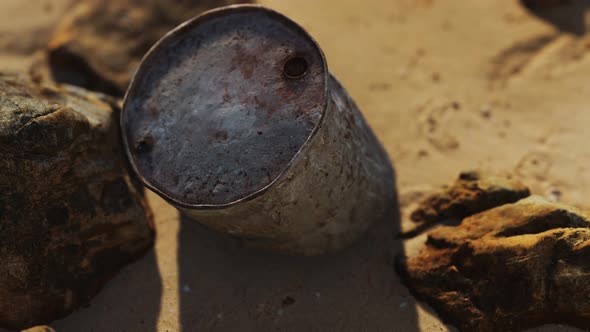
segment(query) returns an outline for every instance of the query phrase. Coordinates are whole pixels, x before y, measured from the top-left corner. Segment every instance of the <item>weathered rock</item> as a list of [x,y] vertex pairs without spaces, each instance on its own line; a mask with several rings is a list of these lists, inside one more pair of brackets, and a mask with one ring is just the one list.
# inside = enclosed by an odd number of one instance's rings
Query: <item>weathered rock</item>
[[550,203],[539,197],[534,196],[515,203],[501,206],[464,219],[460,226],[453,227],[445,226],[431,232],[425,245],[417,256],[400,260],[398,267],[406,284],[415,295],[431,304],[446,320],[464,331],[511,331],[549,323],[564,323],[588,328],[590,322],[590,214],[556,203]]
[[138,64],[147,50],[168,31],[182,22],[208,9],[238,3],[251,2],[247,0],[183,0],[179,1],[159,0],[84,0],[76,3],[65,15],[62,22],[57,27],[48,47],[47,53],[32,69],[34,77],[43,77],[48,75],[56,81],[75,85],[117,96],[123,95]]
[[45,325],[41,325],[39,326],[31,327],[31,328],[24,330],[20,331],[23,332],[56,332],[54,329],[49,326]]
[[438,222],[449,220],[460,220],[466,217],[497,206],[515,202],[530,195],[530,190],[519,181],[506,176],[497,176],[475,171],[461,173],[454,184],[442,191],[426,197],[412,213],[409,218],[416,223],[416,227],[408,231],[403,235],[413,235],[429,227]]
[[151,214],[140,187],[135,186],[126,171],[125,159],[120,148],[118,112],[100,96],[72,87],[40,87],[17,77],[0,74],[0,207],[0,314],[0,327],[21,328],[48,322],[62,316],[86,303],[121,266],[142,254],[153,245],[154,235]]

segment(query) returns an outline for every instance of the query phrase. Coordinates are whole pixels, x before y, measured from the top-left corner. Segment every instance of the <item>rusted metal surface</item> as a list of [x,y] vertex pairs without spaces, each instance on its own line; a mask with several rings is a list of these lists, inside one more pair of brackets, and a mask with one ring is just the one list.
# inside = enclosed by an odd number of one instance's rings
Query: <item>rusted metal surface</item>
[[339,249],[353,242],[376,220],[385,216],[396,205],[394,175],[388,157],[348,94],[329,72],[321,49],[300,26],[277,12],[259,6],[243,5],[214,10],[185,23],[168,34],[146,55],[126,95],[122,119],[123,133],[131,163],[146,185],[190,216],[215,229],[244,238],[252,245],[291,253],[312,255]]

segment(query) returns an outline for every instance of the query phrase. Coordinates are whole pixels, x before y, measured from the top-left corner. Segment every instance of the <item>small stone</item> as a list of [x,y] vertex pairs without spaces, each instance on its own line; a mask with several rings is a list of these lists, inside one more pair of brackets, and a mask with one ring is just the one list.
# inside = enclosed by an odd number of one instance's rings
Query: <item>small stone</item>
[[487,119],[491,118],[491,111],[492,109],[490,105],[489,104],[485,104],[480,110],[480,113],[482,117]]
[[556,188],[551,188],[553,189],[550,189],[547,195],[547,199],[551,202],[559,202],[562,194],[560,190]]

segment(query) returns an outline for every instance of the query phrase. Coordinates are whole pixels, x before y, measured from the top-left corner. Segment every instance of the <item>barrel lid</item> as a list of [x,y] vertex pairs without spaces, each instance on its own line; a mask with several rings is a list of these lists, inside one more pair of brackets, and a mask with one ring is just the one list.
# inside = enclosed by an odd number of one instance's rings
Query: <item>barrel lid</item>
[[126,94],[121,119],[124,141],[131,164],[146,186],[174,204],[189,208],[220,208],[254,197],[268,189],[279,179],[317,130],[327,104],[327,83],[328,71],[322,51],[304,29],[278,12],[256,5],[235,5],[209,11],[182,24],[162,38],[145,56],[134,77]]

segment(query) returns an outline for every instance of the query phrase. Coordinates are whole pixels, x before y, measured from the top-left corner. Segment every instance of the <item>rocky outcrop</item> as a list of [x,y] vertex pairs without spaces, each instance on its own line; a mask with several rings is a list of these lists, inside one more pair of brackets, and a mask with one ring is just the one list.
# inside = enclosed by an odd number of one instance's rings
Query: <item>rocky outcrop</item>
[[17,329],[48,322],[64,315],[89,301],[101,287],[121,266],[141,255],[153,245],[154,235],[151,213],[144,199],[142,189],[134,184],[127,172],[124,156],[120,147],[118,111],[113,100],[72,87],[38,86],[20,78],[0,74],[0,187],[0,302],[0,326]]
[[428,228],[437,223],[449,220],[460,220],[470,215],[501,205],[515,202],[530,195],[530,190],[519,181],[508,176],[500,176],[488,174],[477,171],[462,172],[456,181],[450,186],[439,192],[431,194],[421,201],[416,209],[411,213],[410,218],[415,226],[402,234],[406,236],[414,235]]
[[468,217],[457,227],[441,227],[429,233],[427,241],[417,256],[401,259],[398,268],[406,284],[413,293],[433,306],[443,318],[463,331],[498,331],[517,330],[548,323],[565,323],[583,327],[590,325],[590,215],[571,207],[546,201],[542,198],[534,196],[514,203],[501,206]]
[[191,0],[174,1],[164,0],[83,0],[76,3],[64,16],[49,43],[46,53],[40,57],[32,69],[33,78],[50,78],[58,82],[71,84],[117,96],[123,95],[137,66],[150,47],[170,30],[186,20],[206,10],[221,6],[251,1],[221,0],[207,0],[203,1]]

